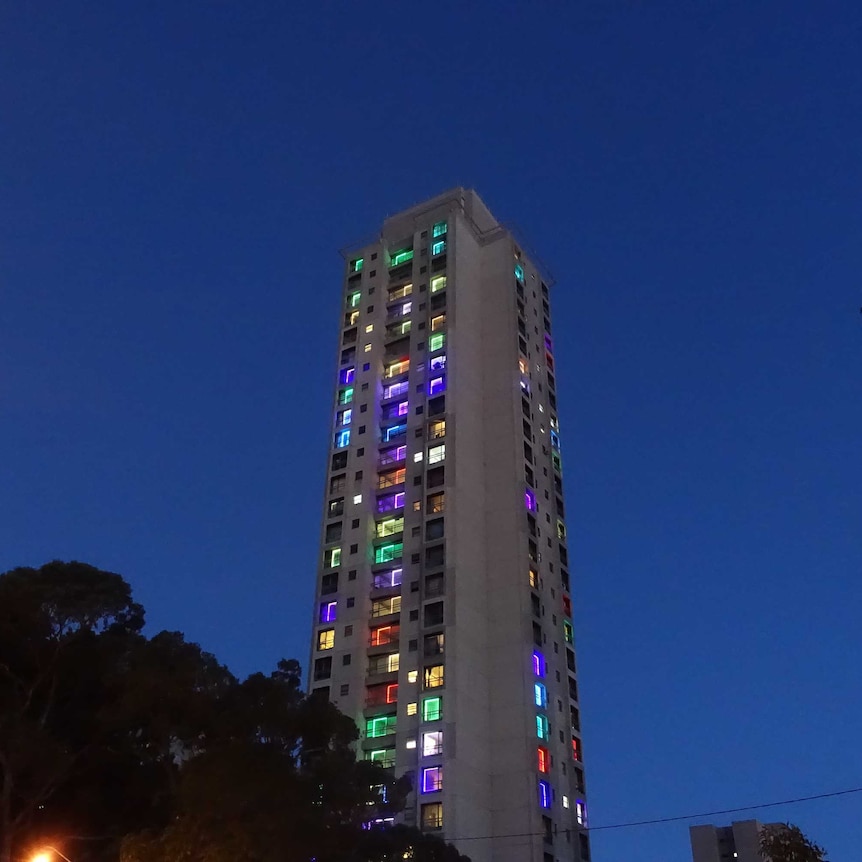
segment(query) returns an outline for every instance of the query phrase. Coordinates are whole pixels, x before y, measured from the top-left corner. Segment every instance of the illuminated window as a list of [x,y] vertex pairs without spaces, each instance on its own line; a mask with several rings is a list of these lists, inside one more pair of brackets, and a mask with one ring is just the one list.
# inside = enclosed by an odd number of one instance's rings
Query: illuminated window
[[542,773],[548,773],[550,769],[550,757],[548,749],[540,745],[537,750],[538,754],[538,771]]
[[586,805],[583,800],[577,800],[575,804],[576,818],[578,825],[583,826],[587,826],[587,814]]
[[441,333],[438,333],[431,336],[428,342],[429,350],[432,352],[442,349],[445,344],[445,334]]
[[445,313],[444,313],[431,318],[431,331],[434,332],[440,329],[444,326],[446,321],[446,317]]
[[412,260],[414,255],[413,248],[400,250],[392,254],[390,262],[390,267],[394,267]]
[[436,792],[442,790],[442,767],[438,766],[423,768],[422,773],[421,792],[424,793]]
[[535,706],[543,708],[547,706],[547,691],[545,686],[540,683],[534,683],[534,696]]
[[334,622],[337,617],[337,601],[322,602],[320,605],[319,622]]
[[382,626],[372,629],[370,635],[370,646],[381,646],[397,642],[399,637],[400,629],[399,624]]
[[514,268],[514,273],[516,278],[519,283],[524,284],[525,279],[524,270],[520,264],[516,264]]
[[389,704],[396,703],[398,694],[398,683],[394,683],[386,686],[386,703]]
[[398,485],[404,483],[406,476],[406,468],[398,468],[398,469],[386,472],[380,475],[378,479],[377,487],[381,489]]
[[428,464],[430,465],[438,463],[445,459],[445,444],[441,444],[428,449]]
[[341,370],[339,377],[339,380],[341,384],[345,385],[353,383],[355,376],[355,367],[352,366]]
[[418,671],[413,670],[408,672],[408,683],[416,683],[418,679]]
[[563,795],[561,799],[563,809],[567,809],[571,806],[569,804],[569,800],[568,796],[564,795]]
[[341,557],[341,548],[332,548],[326,552],[326,564],[330,567],[336,567],[340,565]]
[[410,749],[408,750],[416,749],[417,745],[417,741],[413,739],[409,740],[407,740],[405,744],[405,748]]
[[566,643],[573,644],[573,628],[571,624],[567,621],[563,621],[564,636]]
[[546,664],[542,653],[538,650],[534,650],[532,656],[532,662],[534,675],[541,678],[544,678],[546,674]]
[[400,423],[383,429],[383,435],[382,433],[383,442],[390,442],[406,434],[407,427],[406,423]]
[[527,360],[522,357],[519,357],[518,363],[521,374],[525,375],[529,375],[529,368]]
[[418,711],[418,705],[415,701],[407,704],[406,711],[406,715],[411,716],[416,715]]
[[539,803],[542,808],[547,809],[551,807],[551,787],[548,781],[541,780],[538,782],[539,798]]
[[412,283],[408,283],[401,286],[393,288],[388,291],[388,297],[387,301],[390,302],[406,297],[412,294]]
[[422,733],[422,756],[432,756],[441,754],[443,746],[443,731],[434,731]]
[[444,437],[446,433],[446,421],[441,419],[442,420],[436,420],[429,422],[428,429],[428,435],[430,439],[438,439]]
[[442,803],[423,804],[421,807],[421,828],[424,830],[431,830],[442,829],[443,825],[443,810]]
[[423,700],[422,705],[422,720],[428,722],[442,719],[442,697],[431,697]]
[[436,238],[443,235],[447,233],[447,222],[442,221],[434,224],[432,232],[432,237]]
[[344,321],[344,324],[347,328],[356,324],[359,318],[360,314],[360,310],[354,310],[346,313]]
[[334,648],[335,629],[326,629],[318,632],[317,647],[318,650],[326,650]]
[[443,512],[445,509],[445,498],[444,491],[428,496],[426,505],[428,514],[435,514]]
[[388,571],[374,574],[372,587],[376,589],[396,587],[402,583],[402,568],[395,568]]
[[393,362],[386,366],[384,373],[384,378],[391,378],[407,372],[410,366],[409,359],[404,359]]
[[445,289],[447,284],[447,278],[444,274],[431,279],[430,284],[430,291],[432,294]]
[[553,448],[557,450],[561,450],[559,434],[553,428],[550,433],[550,437]]
[[383,392],[383,399],[385,400],[402,395],[408,392],[409,386],[409,382],[405,380],[401,382],[390,384],[384,387]]
[[445,371],[446,363],[446,355],[445,354],[434,357],[430,360],[429,367],[432,372],[441,372]]
[[388,715],[386,716],[380,716],[366,720],[366,738],[377,738],[388,735],[395,732],[396,722],[396,715]]
[[362,496],[363,495],[359,494],[358,495],[354,495],[353,500],[353,504],[356,505],[361,504],[362,500]]
[[446,389],[446,382],[444,376],[441,376],[430,379],[428,389],[429,395],[435,395],[444,392]]
[[363,348],[364,352],[371,352],[372,348],[372,346],[370,343],[363,346],[365,347]]
[[367,759],[383,768],[389,768],[395,766],[395,748],[389,748],[373,750],[368,752]]
[[360,305],[361,297],[361,292],[355,292],[350,294],[348,298],[348,306],[351,308],[356,308]]
[[530,587],[538,589],[539,583],[539,576],[537,571],[532,567],[530,567],[529,572],[529,583]]
[[580,741],[577,737],[572,737],[572,753],[575,760],[580,762],[582,760],[581,753],[581,746]]
[[374,328],[372,323],[365,326],[365,333],[372,333]]
[[337,425],[341,426],[350,424],[352,417],[352,409],[345,409],[337,413]]
[[368,675],[392,673],[399,669],[400,661],[400,657],[398,653],[393,653],[389,654],[369,657],[368,664]]
[[424,669],[424,688],[429,689],[435,687],[441,687],[444,683],[444,666],[440,663],[439,665],[429,666]]
[[398,533],[403,532],[404,520],[403,518],[390,518],[376,524],[375,533],[377,538],[384,538]]
[[544,740],[549,740],[550,736],[549,729],[549,723],[547,717],[543,715],[536,715],[536,727],[537,737]]
[[336,433],[334,444],[336,448],[343,448],[348,446],[350,442],[350,429],[345,429]]
[[557,519],[557,533],[558,539],[562,540],[566,540],[566,528],[563,522]]
[[340,390],[338,398],[338,404],[348,404],[352,402],[354,395],[354,389],[351,387],[350,387]]
[[372,602],[371,611],[371,617],[374,618],[395,613],[399,613],[401,608],[401,596],[394,596],[388,598],[376,600]]
[[432,256],[436,256],[441,254],[445,252],[446,248],[446,240],[440,240],[432,244],[431,248],[431,252]]
[[365,259],[360,257],[352,261],[351,266],[354,273],[362,271],[364,260]]
[[525,506],[529,511],[533,512],[537,512],[537,506],[535,494],[531,489],[527,488],[524,493],[524,498]]
[[377,500],[377,511],[381,513],[404,507],[404,492],[400,492],[380,497]]
[[418,463],[422,461],[424,456],[425,455],[421,452],[416,452],[413,457],[414,463]]

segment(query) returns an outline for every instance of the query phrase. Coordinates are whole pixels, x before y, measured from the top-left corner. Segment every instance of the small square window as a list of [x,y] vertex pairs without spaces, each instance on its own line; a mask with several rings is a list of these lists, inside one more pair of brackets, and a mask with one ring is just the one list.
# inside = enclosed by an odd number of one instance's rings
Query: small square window
[[354,607],[355,603],[355,598],[351,597],[350,597],[346,599],[346,607],[350,608]]
[[367,404],[364,404],[360,405],[360,413],[364,413],[367,412]]
[[410,611],[409,616],[410,621],[418,621],[419,616],[419,612],[418,609],[415,609]]
[[419,415],[423,414],[424,410],[424,406],[418,406],[415,411],[415,415]]
[[343,666],[348,666],[351,664],[351,660],[352,658],[350,653],[346,654],[342,657],[342,662]]
[[[367,309],[367,312],[370,313],[374,311],[374,305],[369,305]],[[373,290],[369,292],[371,292],[374,290],[372,289]]]
[[364,352],[371,352],[373,346],[369,343],[364,346]]
[[372,261],[377,259],[377,253],[375,252],[374,254],[373,252],[370,258]]
[[364,434],[366,430],[366,426],[363,425],[358,427],[358,434],[360,435]]
[[[376,270],[371,270],[369,274],[369,277],[374,277],[376,274]],[[369,294],[371,294],[375,291],[373,287],[369,289]]]
[[351,544],[349,553],[352,554],[356,554],[358,551],[358,544]]
[[358,457],[360,457],[364,455],[364,447],[359,447],[356,453]]
[[361,480],[363,476],[363,470],[359,470],[355,472],[355,481],[357,481]]
[[368,371],[370,368],[370,363],[364,363],[363,366],[363,371]]
[[360,504],[362,501],[362,496],[363,495],[359,494],[358,495],[354,495],[353,500],[353,504],[356,505]]
[[340,688],[340,696],[344,696],[348,695],[349,691],[349,684],[342,684]]
[[360,519],[353,519],[352,522],[352,529],[357,529],[360,525]]

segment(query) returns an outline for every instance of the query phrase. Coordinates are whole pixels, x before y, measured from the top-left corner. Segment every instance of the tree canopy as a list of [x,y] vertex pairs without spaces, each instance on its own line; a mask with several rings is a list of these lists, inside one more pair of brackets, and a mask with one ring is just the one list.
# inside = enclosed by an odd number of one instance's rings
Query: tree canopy
[[357,761],[353,746],[359,735],[354,723],[323,698],[303,693],[299,663],[282,660],[271,674],[256,673],[240,681],[213,656],[175,631],[144,636],[144,613],[123,577],[82,563],[52,562],[38,569],[18,568],[0,575],[0,862],[24,862],[43,845],[55,846],[76,862],[262,862],[289,860],[385,862],[411,852],[418,862],[469,862],[453,848],[414,829],[365,830],[363,822],[394,814],[402,807],[409,785],[371,762]]
[[767,825],[762,829],[760,840],[760,853],[762,857],[770,862],[827,862],[825,855],[826,851],[806,837],[799,827],[788,823]]

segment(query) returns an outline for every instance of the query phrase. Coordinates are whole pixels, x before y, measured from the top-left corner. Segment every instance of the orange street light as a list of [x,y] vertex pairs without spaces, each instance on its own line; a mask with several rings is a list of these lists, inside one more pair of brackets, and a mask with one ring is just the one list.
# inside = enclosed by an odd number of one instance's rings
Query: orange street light
[[44,848],[32,856],[30,862],[52,862],[51,853],[53,853],[61,857],[66,862],[71,862],[71,860],[60,851],[52,846],[46,845]]

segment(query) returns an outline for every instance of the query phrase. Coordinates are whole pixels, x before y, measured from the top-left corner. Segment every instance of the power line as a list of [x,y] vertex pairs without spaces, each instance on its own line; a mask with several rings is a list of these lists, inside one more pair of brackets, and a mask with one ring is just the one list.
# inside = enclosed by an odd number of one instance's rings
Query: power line
[[[862,792],[862,787],[848,789],[779,801],[763,803],[724,809],[638,821],[634,821],[590,827],[585,827],[585,831],[592,832],[612,830],[680,821],[690,819],[749,811],[847,795]],[[521,838],[526,837],[536,837],[546,834],[543,832],[535,833],[522,833],[499,835],[473,836],[464,838],[446,838],[446,842],[452,842],[476,840]]]

